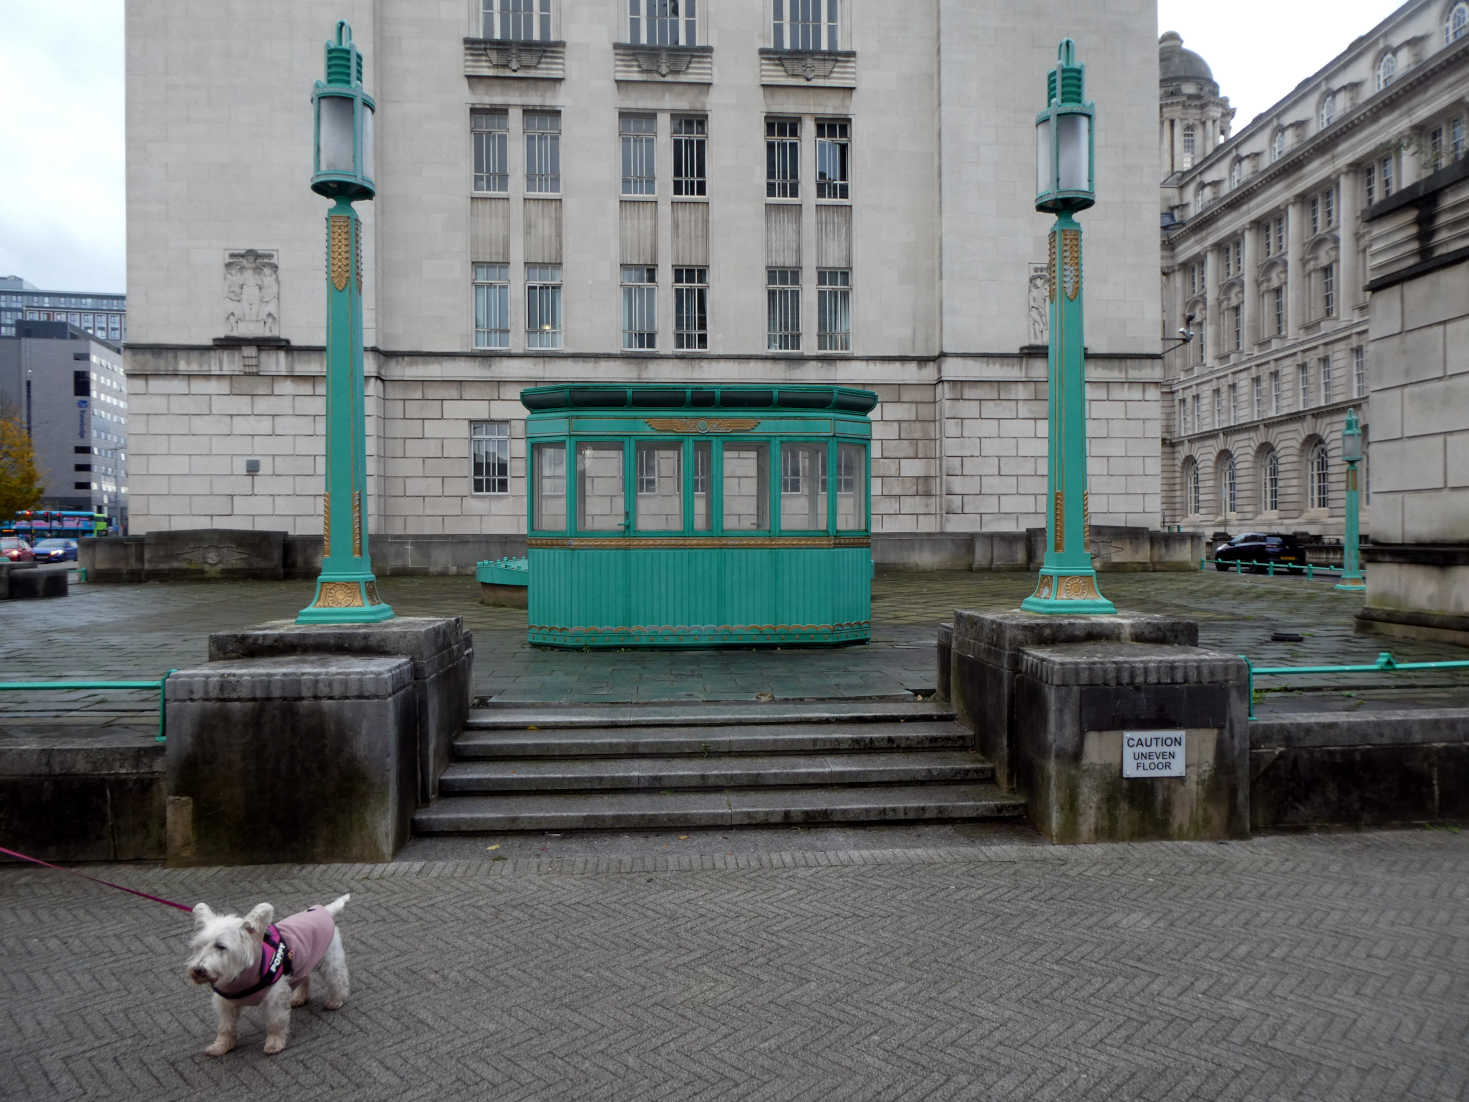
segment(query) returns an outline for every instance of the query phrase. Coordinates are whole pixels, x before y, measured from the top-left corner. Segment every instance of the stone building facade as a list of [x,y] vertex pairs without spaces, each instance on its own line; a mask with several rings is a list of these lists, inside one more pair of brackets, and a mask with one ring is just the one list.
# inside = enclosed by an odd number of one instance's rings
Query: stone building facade
[[[1410,0],[1284,98],[1192,164],[1164,177],[1162,284],[1164,332],[1191,331],[1192,341],[1170,342],[1164,358],[1163,521],[1196,531],[1268,529],[1299,530],[1340,538],[1345,524],[1341,433],[1348,408],[1360,410],[1366,435],[1362,531],[1377,536],[1376,404],[1368,399],[1400,366],[1377,362],[1369,322],[1367,209],[1469,153],[1469,4],[1462,0]],[[1175,65],[1177,83],[1189,76],[1202,90],[1190,104],[1173,94],[1175,127],[1192,120],[1200,133],[1220,109],[1206,65],[1192,54]],[[1164,35],[1159,54],[1179,53],[1179,43]]]
[[1156,11],[1148,0],[1081,6],[1050,0],[1010,7],[945,0],[909,5],[797,0],[671,5],[661,0],[346,0],[335,4],[266,0],[228,18],[176,0],[140,0],[127,6],[128,253],[133,531],[212,526],[320,530],[323,396],[322,201],[309,192],[312,81],[321,76],[321,45],[339,17],[350,21],[377,104],[377,201],[358,205],[364,220],[367,425],[373,532],[464,536],[525,532],[523,387],[562,381],[837,383],[875,390],[872,523],[876,534],[1012,531],[1043,525],[1047,442],[1043,274],[1050,219],[1033,212],[1036,117],[1061,35],[1075,39],[1098,115],[1097,206],[1085,214],[1092,514],[1095,523],[1156,526],[1161,509],[1158,247],[1151,192],[1157,181],[1157,87],[1151,65]]

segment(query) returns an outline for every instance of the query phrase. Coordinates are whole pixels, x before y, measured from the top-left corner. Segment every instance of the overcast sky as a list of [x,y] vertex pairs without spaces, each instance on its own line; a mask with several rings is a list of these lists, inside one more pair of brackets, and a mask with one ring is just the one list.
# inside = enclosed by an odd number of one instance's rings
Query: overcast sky
[[[0,113],[0,275],[18,275],[46,290],[125,291],[123,0],[0,0],[0,71],[6,83]],[[1233,127],[1238,130],[1398,7],[1394,0],[1238,0],[1217,4],[1194,0],[1159,0],[1159,31],[1177,30],[1188,48],[1202,55],[1237,112]]]

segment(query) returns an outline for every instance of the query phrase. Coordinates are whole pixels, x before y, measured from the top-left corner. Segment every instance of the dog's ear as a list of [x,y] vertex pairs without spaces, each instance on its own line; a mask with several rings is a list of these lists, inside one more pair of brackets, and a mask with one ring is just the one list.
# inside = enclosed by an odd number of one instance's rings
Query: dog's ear
[[261,936],[273,920],[274,911],[272,905],[268,902],[259,904],[248,913],[243,922],[244,929],[253,936]]
[[200,902],[194,907],[192,912],[197,926],[202,926],[206,924],[215,917],[212,911],[206,903]]

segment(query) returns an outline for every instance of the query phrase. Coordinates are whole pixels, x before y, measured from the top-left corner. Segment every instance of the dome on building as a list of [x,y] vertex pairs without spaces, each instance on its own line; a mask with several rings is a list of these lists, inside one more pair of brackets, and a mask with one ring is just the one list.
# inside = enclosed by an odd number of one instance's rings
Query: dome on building
[[1208,64],[1197,53],[1183,48],[1181,37],[1176,31],[1164,32],[1159,41],[1160,83],[1181,80],[1199,80],[1213,83],[1212,73]]

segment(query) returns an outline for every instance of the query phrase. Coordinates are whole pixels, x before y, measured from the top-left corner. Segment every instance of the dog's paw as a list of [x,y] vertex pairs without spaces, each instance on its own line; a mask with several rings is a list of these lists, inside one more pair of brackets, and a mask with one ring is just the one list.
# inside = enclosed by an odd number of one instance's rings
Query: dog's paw
[[341,998],[334,998],[323,1001],[323,1005],[324,1009],[334,1011],[340,1009],[345,1003],[345,999]]
[[215,1041],[205,1050],[205,1054],[215,1058],[221,1056],[232,1050],[235,1045],[234,1038],[217,1037]]
[[286,1041],[284,1037],[271,1036],[266,1039],[263,1051],[267,1055],[272,1055],[280,1053],[286,1046]]
[[309,997],[309,990],[304,984],[295,990],[288,1005],[292,1008],[299,1008],[307,1004]]

